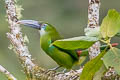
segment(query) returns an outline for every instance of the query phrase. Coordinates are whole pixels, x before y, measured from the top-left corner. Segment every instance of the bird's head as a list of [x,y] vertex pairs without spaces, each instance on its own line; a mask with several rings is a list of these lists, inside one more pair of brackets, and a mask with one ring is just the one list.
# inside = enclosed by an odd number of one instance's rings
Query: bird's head
[[46,32],[49,32],[55,30],[55,28],[51,25],[45,22],[43,22],[32,20],[22,20],[18,21],[18,24],[22,24],[26,26],[40,30],[40,31],[43,30]]

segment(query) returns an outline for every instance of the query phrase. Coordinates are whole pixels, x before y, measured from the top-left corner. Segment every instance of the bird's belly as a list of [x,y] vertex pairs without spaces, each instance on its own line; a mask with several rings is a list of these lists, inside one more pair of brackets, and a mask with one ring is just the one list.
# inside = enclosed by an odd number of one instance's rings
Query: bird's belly
[[46,52],[52,59],[56,61],[57,65],[58,63],[59,65],[69,69],[72,68],[73,65],[75,61],[69,54],[64,52],[60,50],[54,46],[50,46],[52,47],[49,47],[47,52]]

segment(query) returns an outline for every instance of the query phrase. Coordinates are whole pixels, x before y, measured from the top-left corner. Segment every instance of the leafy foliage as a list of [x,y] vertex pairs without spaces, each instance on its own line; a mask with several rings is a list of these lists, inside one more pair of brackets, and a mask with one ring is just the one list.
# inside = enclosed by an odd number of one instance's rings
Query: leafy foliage
[[99,70],[95,73],[93,80],[101,80],[101,78],[102,78],[105,71],[107,70],[104,64],[103,64]]
[[120,75],[120,49],[117,48],[113,48],[111,49],[104,55],[103,60],[104,63],[107,68],[112,67],[114,67],[114,69],[117,73],[118,74]]
[[85,65],[81,75],[80,76],[80,80],[92,80],[92,79],[94,75],[100,68],[103,64],[103,61],[101,59],[104,55],[106,53],[105,49],[103,52],[98,55],[98,56],[87,63]]
[[117,34],[120,29],[120,13],[119,13],[114,9],[110,10],[109,10],[107,15],[103,20],[101,26],[101,33],[103,37],[104,38],[108,37],[112,37],[116,34]]
[[60,48],[69,50],[82,49],[86,49],[93,45],[97,40],[98,42],[98,38],[94,37],[80,36],[82,37],[76,37],[67,39],[57,40],[52,44]]
[[[96,79],[100,78],[103,74],[102,74],[104,70],[105,72],[105,67],[103,71],[99,71],[102,67],[102,65],[106,65],[105,66],[108,70],[109,66],[114,68],[114,69],[119,76],[120,74],[120,49],[113,47],[112,48],[111,39],[112,37],[117,36],[119,37],[120,35],[120,12],[119,14],[116,10],[112,9],[110,11],[109,9],[107,16],[103,19],[100,30],[100,33],[95,31],[99,31],[99,28],[93,30],[87,29],[85,30],[86,34],[86,36],[92,36],[100,38],[100,42],[101,41],[108,45],[110,49],[111,50],[105,51],[105,50],[101,53],[95,58],[91,60],[87,63],[86,63],[81,75],[80,76],[80,80],[92,80],[94,76],[95,80]],[[103,57],[103,60],[100,59]],[[96,73],[97,71],[97,75]],[[101,76],[98,76],[99,75]]]

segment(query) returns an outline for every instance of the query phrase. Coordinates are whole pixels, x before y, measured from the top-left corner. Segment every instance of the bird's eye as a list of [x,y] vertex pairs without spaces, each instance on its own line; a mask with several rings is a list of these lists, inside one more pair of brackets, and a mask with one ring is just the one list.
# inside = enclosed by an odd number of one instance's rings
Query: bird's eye
[[41,27],[44,29],[46,28],[47,24],[45,24]]

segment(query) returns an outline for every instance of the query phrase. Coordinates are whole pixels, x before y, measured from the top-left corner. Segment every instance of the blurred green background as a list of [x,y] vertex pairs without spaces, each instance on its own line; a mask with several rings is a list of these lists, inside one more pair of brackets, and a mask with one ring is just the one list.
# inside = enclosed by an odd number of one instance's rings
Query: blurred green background
[[[87,25],[87,14],[88,0],[19,0],[18,4],[22,5],[22,6],[24,9],[24,11],[22,11],[22,15],[23,15],[22,19],[30,19],[44,21],[48,22],[56,27],[60,34],[66,38],[74,37],[77,36],[84,35],[84,29]],[[10,43],[6,36],[6,34],[9,30],[8,28],[8,24],[6,21],[6,14],[4,0],[0,0],[0,64],[2,65],[16,77],[19,79],[17,80],[25,80],[25,76],[22,70],[20,63],[18,59],[13,51],[8,49],[8,47]],[[47,68],[53,68],[58,65],[40,49],[39,40],[39,34],[37,30],[25,27],[22,26],[22,31],[25,36],[25,34],[28,36],[30,43],[28,44],[30,52],[32,55],[32,56],[36,63],[42,67]],[[118,11],[120,11],[120,0],[101,0],[100,17],[100,23],[103,18],[107,13],[108,9],[114,8],[115,9]],[[0,80],[7,80],[4,75],[0,73]],[[114,37],[113,42],[117,42],[119,39]]]

